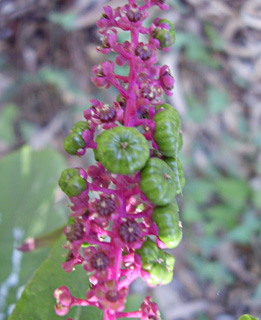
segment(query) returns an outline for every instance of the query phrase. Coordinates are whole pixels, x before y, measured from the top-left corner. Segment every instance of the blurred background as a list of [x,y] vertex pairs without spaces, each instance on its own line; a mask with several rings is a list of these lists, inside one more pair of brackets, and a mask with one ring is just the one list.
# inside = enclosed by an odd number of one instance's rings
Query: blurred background
[[[261,316],[261,285],[260,276],[261,254],[261,82],[261,0],[169,0],[170,10],[162,13],[159,9],[152,9],[149,22],[159,15],[172,21],[176,29],[176,42],[170,53],[159,54],[159,62],[170,66],[176,81],[173,96],[165,100],[179,110],[183,124],[184,145],[181,157],[187,182],[182,195],[178,198],[184,233],[182,244],[172,251],[176,259],[173,283],[151,290],[141,280],[134,283],[132,290],[135,296],[150,294],[158,301],[165,320],[235,320],[244,313]],[[64,0],[1,0],[0,5],[0,262],[0,320],[6,320],[30,276],[46,257],[49,249],[43,248],[24,255],[15,249],[27,237],[38,237],[65,224],[68,216],[67,199],[56,186],[61,171],[66,167],[79,166],[87,167],[94,160],[90,152],[82,159],[68,157],[63,150],[63,140],[75,122],[81,120],[83,111],[90,106],[89,99],[95,98],[110,102],[116,99],[116,90],[97,90],[90,80],[92,66],[108,59],[113,59],[113,55],[105,56],[97,52],[96,48],[100,43],[100,36],[95,24],[101,13],[103,5],[109,4],[114,7],[124,4],[124,1]],[[126,35],[119,32],[119,40],[124,42]],[[124,75],[125,69],[117,67],[116,71]]]

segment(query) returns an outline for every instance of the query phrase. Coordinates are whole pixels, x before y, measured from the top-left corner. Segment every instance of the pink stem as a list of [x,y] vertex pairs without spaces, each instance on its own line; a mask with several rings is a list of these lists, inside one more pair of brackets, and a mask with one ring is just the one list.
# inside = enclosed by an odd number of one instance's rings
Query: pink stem
[[128,77],[116,74],[113,75],[115,75],[115,79],[116,78],[123,81],[123,82],[127,83],[129,80],[129,78]]
[[104,193],[117,195],[115,194],[117,193],[113,190],[101,187],[98,186],[90,183],[88,183],[88,187],[89,191],[103,192]]
[[111,313],[110,314],[110,310],[105,310],[104,315],[104,316],[103,320],[116,320],[116,315]]
[[126,274],[126,276],[119,284],[119,289],[126,287],[130,287],[128,286],[136,279],[140,276],[140,272],[136,267],[136,270],[130,270],[130,272]]
[[[136,106],[136,96],[134,90],[134,86],[136,82],[137,74],[137,69],[135,63],[136,59],[135,55],[130,61],[129,87],[128,90],[129,97],[127,103],[126,112],[125,110],[124,125],[127,126],[134,126],[135,122],[134,116],[136,111],[135,104]],[[134,46],[137,46],[139,37],[137,30],[133,29],[131,31],[131,41]]]
[[72,302],[71,306],[91,306],[98,307],[99,309],[100,305],[98,302],[91,302],[87,300],[78,298],[73,298],[73,302]]
[[122,257],[122,249],[123,248],[120,247],[116,248],[115,257],[115,266],[113,271],[114,275],[114,277],[118,283],[118,281],[120,276],[121,263]]
[[111,77],[108,77],[108,79],[111,84],[112,85],[117,89],[124,98],[128,98],[128,94],[126,90],[123,88],[122,87],[119,83],[119,82],[115,80],[113,76],[109,76]]
[[141,318],[142,314],[141,311],[134,311],[132,312],[117,312],[116,314],[116,318]]

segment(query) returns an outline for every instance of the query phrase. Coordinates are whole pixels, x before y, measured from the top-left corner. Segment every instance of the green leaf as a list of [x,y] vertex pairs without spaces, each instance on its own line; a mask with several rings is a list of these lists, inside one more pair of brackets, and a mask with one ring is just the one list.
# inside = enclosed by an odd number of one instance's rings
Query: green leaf
[[61,265],[64,261],[65,257],[65,251],[62,247],[62,245],[65,241],[65,237],[63,235],[56,243],[47,259],[44,262],[35,272],[25,288],[20,299],[8,320],[44,320],[48,319],[55,320],[64,319],[72,316],[75,320],[102,319],[103,315],[101,310],[93,307],[73,307],[68,314],[64,317],[57,316],[54,309],[55,301],[53,294],[55,289],[63,285],[67,286],[73,295],[79,298],[84,298],[89,284],[87,274],[82,267],[76,268],[76,271],[68,274],[62,269]]
[[185,96],[188,106],[189,104],[188,118],[198,123],[202,123],[205,121],[206,117],[206,112],[204,108],[203,109],[202,104],[195,95],[188,94]]
[[191,254],[187,255],[187,259],[191,265],[197,273],[202,280],[209,280],[212,282],[214,282],[218,289],[224,288],[222,287],[227,284],[228,285],[232,283],[233,282],[233,278],[226,267],[222,264],[220,262],[207,260],[208,259],[189,253]]
[[[202,212],[198,209],[196,204],[191,202],[187,200],[187,203],[185,200],[185,206],[183,212],[183,220],[188,223],[192,223],[200,221],[202,218]],[[184,197],[187,198],[187,196]]]
[[254,300],[258,300],[258,302],[260,298],[261,300],[261,280],[260,280],[255,291],[254,296]]
[[251,244],[252,240],[253,239],[256,232],[260,232],[261,226],[261,222],[259,218],[252,213],[251,212],[247,212],[243,220],[243,221],[227,234],[228,239],[232,240],[235,242],[243,244]]
[[207,91],[207,95],[208,107],[212,113],[219,113],[223,111],[228,105],[229,101],[229,98],[228,93],[215,87],[209,87]]
[[19,114],[19,110],[16,105],[11,104],[7,104],[0,114],[0,139],[1,141],[5,141],[8,145],[13,145],[15,142],[15,134],[13,125],[15,121]]
[[206,34],[211,43],[211,47],[216,51],[222,51],[224,47],[224,41],[218,32],[216,31],[211,23],[205,22],[203,26]]
[[246,206],[246,203],[250,194],[250,189],[247,183],[243,180],[242,180],[235,178],[224,178],[216,181],[215,186],[217,194],[221,197],[223,201],[232,207],[237,210],[240,210]]
[[46,67],[42,67],[44,68],[41,68],[37,75],[42,82],[51,85],[55,86],[58,89],[74,102],[85,106],[85,109],[91,107],[90,103],[86,108],[86,101],[90,100],[89,99],[86,95],[84,91],[80,89],[76,82],[73,78],[71,74],[63,69]]
[[211,183],[205,180],[195,179],[197,180],[192,181],[186,185],[186,195],[190,195],[192,201],[193,201],[196,203],[201,204],[208,201],[209,200],[214,189],[213,183]]
[[[4,157],[0,161],[0,239],[0,255],[1,267],[0,280],[6,291],[4,302],[0,307],[2,308],[1,312],[5,313],[7,305],[16,301],[17,291],[18,287],[23,286],[35,270],[44,259],[49,250],[45,249],[30,253],[24,254],[14,249],[20,245],[23,239],[27,237],[34,237],[49,231],[65,223],[65,211],[60,209],[54,205],[54,193],[58,186],[58,179],[61,171],[65,166],[65,160],[59,153],[53,150],[33,151],[27,146]],[[14,282],[10,282],[12,277],[16,277]]]
[[212,234],[218,231],[223,230],[227,230],[231,229],[237,225],[238,221],[238,217],[240,216],[241,212],[232,208],[229,206],[221,204],[217,204],[219,205],[214,205],[210,207],[205,211],[205,215],[207,218],[207,222],[204,226],[204,230],[209,234]]
[[176,32],[176,40],[175,47],[178,48],[184,48],[185,54],[187,58],[211,68],[219,68],[220,66],[219,62],[213,58],[212,52],[207,47],[202,41],[196,34],[188,34],[181,32]]
[[[125,307],[124,312],[128,312],[135,311],[139,310],[140,306],[143,302],[145,297],[145,295],[137,294],[132,294],[128,295]],[[128,319],[133,319],[138,320],[138,318],[130,318]],[[121,318],[118,320],[123,320],[127,318]]]
[[53,12],[49,14],[49,20],[54,23],[60,25],[64,30],[68,31],[72,31],[74,27],[77,17],[77,13],[70,11],[72,12],[61,13],[57,12]]

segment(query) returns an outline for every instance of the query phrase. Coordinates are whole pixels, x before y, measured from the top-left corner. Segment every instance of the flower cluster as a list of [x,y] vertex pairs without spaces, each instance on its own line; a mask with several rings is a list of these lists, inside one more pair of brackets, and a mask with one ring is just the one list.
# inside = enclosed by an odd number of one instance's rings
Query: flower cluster
[[[77,265],[81,265],[89,275],[90,287],[85,299],[78,299],[72,296],[68,288],[63,286],[55,291],[57,315],[65,315],[73,305],[95,306],[104,310],[104,320],[112,320],[124,317],[135,317],[144,320],[161,318],[157,306],[148,296],[138,311],[124,312],[124,307],[130,284],[139,276],[151,286],[169,283],[172,279],[175,258],[162,250],[166,248],[174,248],[180,243],[182,236],[182,228],[179,218],[179,210],[175,200],[176,195],[182,192],[185,181],[182,166],[177,156],[182,146],[181,122],[177,110],[162,100],[163,93],[170,95],[175,82],[167,65],[161,66],[156,64],[158,50],[168,51],[175,40],[175,28],[169,20],[157,18],[149,28],[143,26],[143,22],[148,16],[148,9],[154,5],[165,11],[168,7],[163,0],[145,0],[144,6],[138,6],[134,0],[129,0],[129,4],[113,9],[108,5],[97,24],[102,36],[102,45],[97,49],[104,54],[116,53],[115,62],[107,61],[93,68],[92,82],[98,87],[105,88],[114,87],[120,92],[111,106],[92,98],[90,108],[84,112],[85,121],[77,122],[65,139],[64,148],[69,154],[83,156],[87,148],[93,149],[97,163],[85,169],[73,168],[64,170],[59,181],[60,188],[69,196],[71,203],[71,223],[64,230],[67,241],[64,246],[68,251],[66,260],[61,267],[67,272],[71,272]],[[131,32],[131,41],[120,43],[117,36],[118,29]],[[130,67],[128,77],[115,73],[115,63],[120,66],[126,64]],[[148,40],[144,42],[140,40],[140,35]]]

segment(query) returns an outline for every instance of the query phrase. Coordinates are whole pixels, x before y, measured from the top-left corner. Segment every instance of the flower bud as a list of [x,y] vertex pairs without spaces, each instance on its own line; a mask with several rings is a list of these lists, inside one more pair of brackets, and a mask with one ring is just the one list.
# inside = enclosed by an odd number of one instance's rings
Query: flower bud
[[163,49],[170,47],[174,42],[174,40],[171,34],[168,30],[164,29],[160,29],[156,28],[153,33],[154,38],[158,40],[159,40],[160,44],[160,48]]
[[148,46],[142,43],[139,43],[136,48],[135,53],[138,56],[144,61],[146,61],[150,59],[152,55],[152,52]]
[[127,12],[126,16],[128,17],[129,21],[134,22],[134,23],[140,20],[142,16],[142,14],[139,10],[138,8],[132,8]]
[[158,17],[154,22],[157,27],[153,30],[153,37],[159,41],[160,43],[160,48],[163,49],[169,48],[175,41],[175,29],[173,24],[167,19],[160,19],[159,21]]

